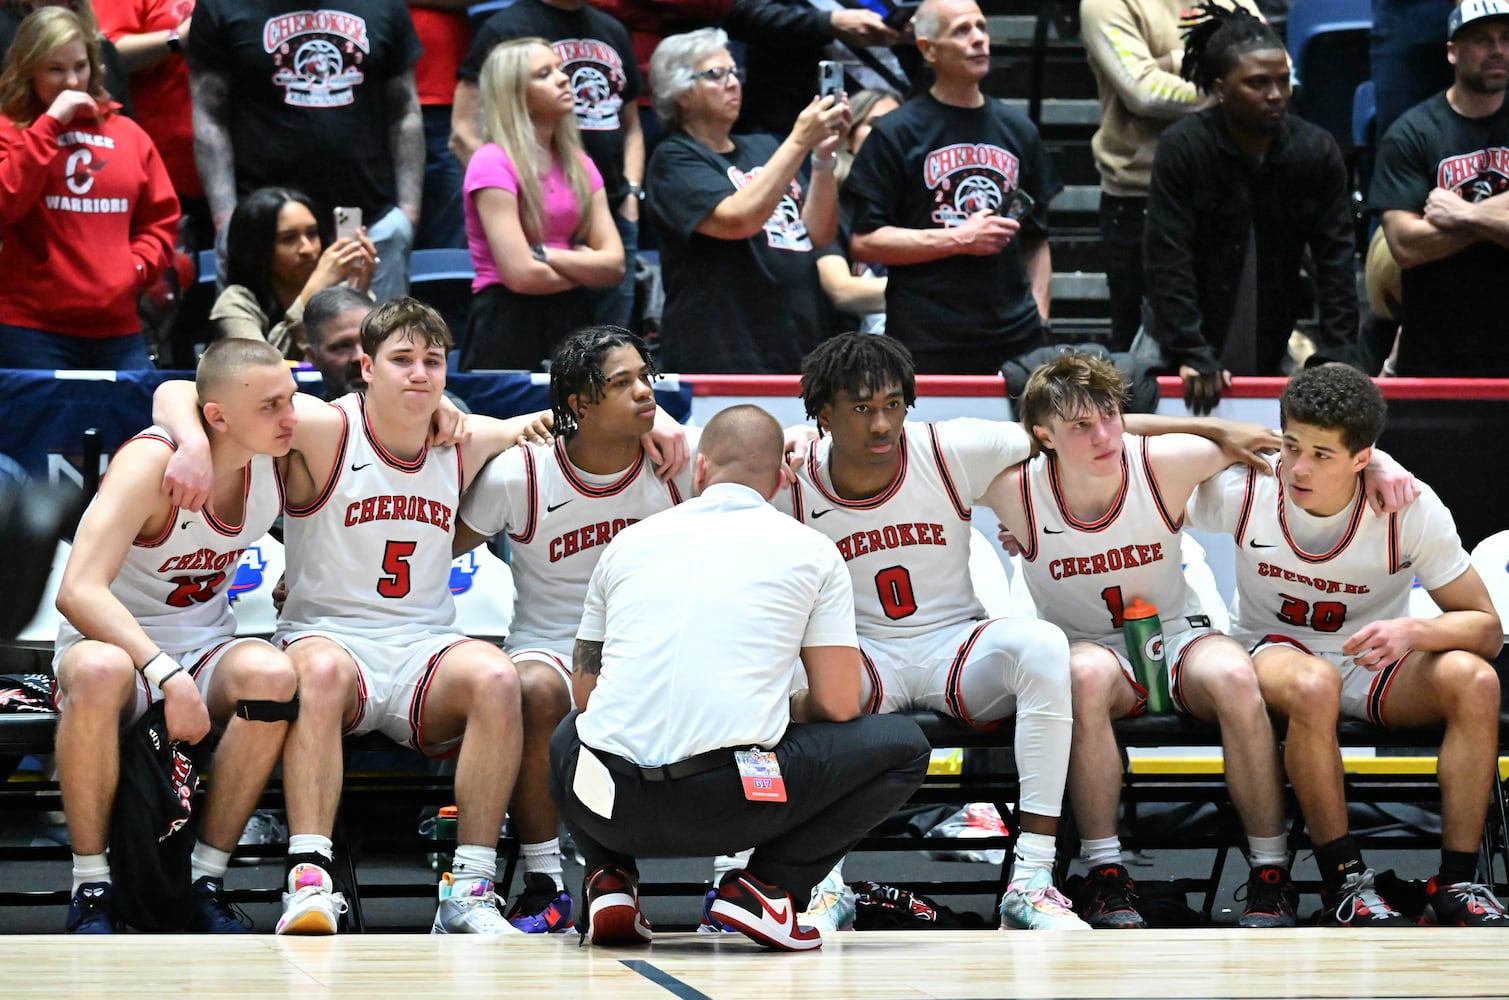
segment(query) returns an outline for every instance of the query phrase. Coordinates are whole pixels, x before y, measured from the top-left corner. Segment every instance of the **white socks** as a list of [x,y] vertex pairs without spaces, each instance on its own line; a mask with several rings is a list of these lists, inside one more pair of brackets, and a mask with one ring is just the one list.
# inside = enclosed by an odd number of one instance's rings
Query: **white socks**
[[191,860],[191,882],[205,876],[222,880],[228,868],[231,853],[217,849],[201,841],[196,841]]
[[73,883],[72,891],[77,892],[80,886],[86,883],[111,883],[111,871],[106,853],[91,855],[72,854],[73,863],[72,874]]
[[534,844],[522,844],[520,850],[525,873],[537,872],[551,877],[558,891],[564,891],[564,884],[562,876],[562,863],[558,838]]

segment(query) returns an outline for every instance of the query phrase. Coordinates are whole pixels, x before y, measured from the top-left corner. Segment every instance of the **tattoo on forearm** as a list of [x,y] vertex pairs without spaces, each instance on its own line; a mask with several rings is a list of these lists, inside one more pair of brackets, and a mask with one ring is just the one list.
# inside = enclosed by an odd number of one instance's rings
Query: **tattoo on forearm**
[[601,674],[603,643],[578,639],[575,643],[573,654],[573,674],[596,675]]

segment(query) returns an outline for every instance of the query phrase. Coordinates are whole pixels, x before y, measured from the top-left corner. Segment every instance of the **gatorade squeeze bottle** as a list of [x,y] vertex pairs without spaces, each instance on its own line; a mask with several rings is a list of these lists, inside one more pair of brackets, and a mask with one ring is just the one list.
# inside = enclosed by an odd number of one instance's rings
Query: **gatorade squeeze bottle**
[[1152,714],[1166,714],[1172,711],[1164,653],[1162,629],[1157,607],[1137,597],[1123,612],[1123,633],[1129,660],[1138,683],[1147,691],[1148,712]]

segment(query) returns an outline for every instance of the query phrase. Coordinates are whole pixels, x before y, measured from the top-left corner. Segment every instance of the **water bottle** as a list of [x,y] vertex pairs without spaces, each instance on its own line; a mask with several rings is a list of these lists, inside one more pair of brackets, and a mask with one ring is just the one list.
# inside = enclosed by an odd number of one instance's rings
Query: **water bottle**
[[1162,629],[1157,607],[1137,597],[1124,611],[1123,632],[1128,658],[1138,683],[1146,689],[1148,711],[1152,714],[1168,714],[1172,709],[1164,654]]

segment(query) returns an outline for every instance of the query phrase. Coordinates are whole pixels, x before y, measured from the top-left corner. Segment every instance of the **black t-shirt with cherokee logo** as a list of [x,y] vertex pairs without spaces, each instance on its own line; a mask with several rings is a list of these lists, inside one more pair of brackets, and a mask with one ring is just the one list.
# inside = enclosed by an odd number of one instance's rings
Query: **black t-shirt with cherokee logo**
[[[856,159],[844,189],[856,233],[867,233],[886,226],[925,230],[959,226],[975,211],[999,209],[1018,188],[1032,197],[1036,208],[1022,221],[1024,236],[1047,238],[1047,204],[1062,189],[1033,123],[1024,115],[991,98],[975,109],[946,105],[925,92],[877,121]],[[1017,240],[1011,241],[1001,253],[988,256],[955,255],[920,264],[890,266],[888,270],[886,331],[915,349],[951,350],[978,346],[1003,360],[1039,345],[1039,320]]]
[[[1453,255],[1403,270],[1403,329],[1397,363],[1398,374],[1420,377],[1509,377],[1509,341],[1503,284],[1509,272],[1509,248],[1483,238]],[[1475,203],[1509,190],[1509,101],[1491,116],[1470,119],[1455,112],[1442,92],[1409,110],[1397,120],[1381,142],[1369,193],[1371,211],[1403,210],[1423,214],[1429,193],[1439,186]]]

